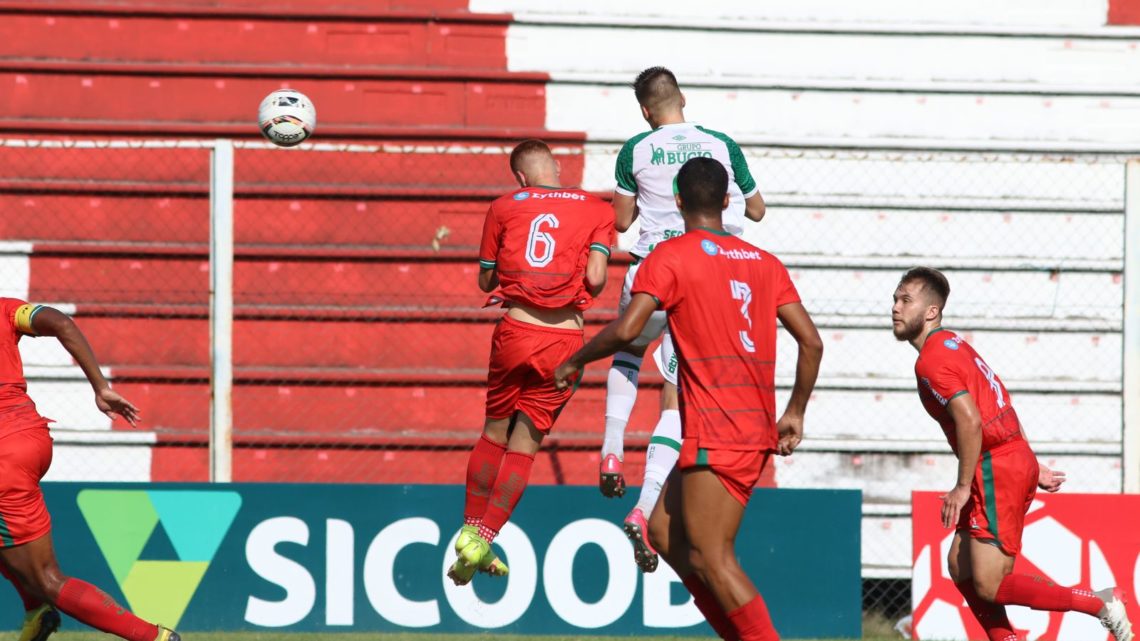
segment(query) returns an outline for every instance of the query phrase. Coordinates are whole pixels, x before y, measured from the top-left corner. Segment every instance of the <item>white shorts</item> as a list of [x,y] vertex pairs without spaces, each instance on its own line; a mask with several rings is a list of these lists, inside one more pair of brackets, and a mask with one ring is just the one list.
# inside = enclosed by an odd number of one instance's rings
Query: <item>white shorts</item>
[[[647,347],[651,342],[661,336],[667,329],[666,314],[664,310],[654,311],[639,336],[630,342],[630,346],[641,348]],[[619,315],[624,313],[631,301],[631,291],[640,262],[630,265],[625,278],[619,305]]]
[[653,354],[654,361],[665,380],[673,385],[677,385],[678,379],[678,362],[670,331],[666,328],[661,342]]

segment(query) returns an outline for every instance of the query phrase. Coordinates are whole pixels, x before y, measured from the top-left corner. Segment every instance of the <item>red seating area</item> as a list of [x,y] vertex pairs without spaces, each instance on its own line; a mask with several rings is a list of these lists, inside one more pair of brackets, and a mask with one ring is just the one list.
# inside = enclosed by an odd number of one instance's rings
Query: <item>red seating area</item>
[[[318,143],[347,139],[366,146],[367,151],[294,152],[238,148],[235,180],[235,481],[461,482],[467,449],[481,425],[486,362],[496,311],[480,309],[485,297],[475,288],[476,248],[488,200],[513,187],[502,150],[526,135],[556,140],[566,185],[582,180],[581,134],[545,131],[545,77],[506,71],[505,35],[510,16],[470,14],[461,1],[282,0],[272,9],[251,0],[124,1],[113,4],[69,1],[0,4],[0,130],[5,138],[38,138],[37,146],[0,146],[0,208],[0,238],[32,241],[29,292],[32,299],[70,304],[121,389],[145,409],[146,424],[159,435],[152,466],[153,480],[202,480],[207,477],[208,375],[208,151],[103,142],[107,136],[164,139],[224,135],[255,140],[254,109],[268,90],[287,85],[306,91],[319,108]],[[593,483],[604,410],[603,368],[598,367],[572,401],[535,469],[538,483]],[[611,285],[589,329],[614,316],[624,264],[611,267]],[[632,443],[643,443],[656,418],[656,401],[645,401],[635,411]],[[641,459],[631,451],[629,470],[637,478]],[[648,365],[645,380],[661,380]]]

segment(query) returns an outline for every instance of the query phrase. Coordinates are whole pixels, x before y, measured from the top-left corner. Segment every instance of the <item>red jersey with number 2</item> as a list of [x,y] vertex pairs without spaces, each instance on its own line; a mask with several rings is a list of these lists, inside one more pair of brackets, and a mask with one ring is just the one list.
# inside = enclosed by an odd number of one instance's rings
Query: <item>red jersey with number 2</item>
[[639,268],[631,292],[651,294],[668,313],[668,321],[679,360],[681,413],[684,439],[696,438],[699,448],[742,450],[775,450],[777,443],[774,388],[777,316],[777,307],[801,301],[784,265],[775,256],[727,233],[698,229],[659,244]]
[[598,251],[608,256],[614,239],[614,214],[610,204],[580,189],[528,187],[504,195],[493,202],[486,215],[479,255],[481,269],[496,269],[500,285],[499,295],[506,300],[541,308],[573,307],[583,311],[594,303],[584,276],[589,252]]
[[997,375],[962,337],[951,331],[939,328],[927,336],[915,365],[919,396],[927,413],[939,423],[954,452],[958,452],[955,425],[947,407],[950,401],[963,394],[969,393],[981,416],[982,428],[982,451],[986,452],[1008,442],[1021,439],[1020,423],[1006,388]]

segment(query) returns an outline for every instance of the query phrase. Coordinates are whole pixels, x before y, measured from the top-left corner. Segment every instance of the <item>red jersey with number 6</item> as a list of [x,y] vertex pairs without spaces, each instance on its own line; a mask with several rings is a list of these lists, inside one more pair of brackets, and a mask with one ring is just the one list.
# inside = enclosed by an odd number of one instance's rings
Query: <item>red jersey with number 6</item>
[[1020,423],[1006,388],[997,375],[962,337],[949,330],[938,328],[927,336],[915,365],[919,396],[927,413],[939,423],[956,455],[958,451],[955,424],[946,406],[956,397],[969,393],[981,416],[982,432],[982,451],[986,452],[1006,443],[1022,438]]
[[725,232],[697,229],[659,244],[640,267],[630,292],[652,295],[668,314],[668,321],[679,361],[679,390],[684,439],[696,438],[699,448],[739,450],[776,450],[777,442],[774,387],[776,347],[777,307],[801,301],[784,265],[775,256]]
[[497,270],[500,286],[499,296],[509,302],[550,309],[568,307],[584,310],[594,304],[584,277],[589,251],[599,251],[608,256],[614,239],[614,213],[609,203],[580,189],[564,188],[527,187],[504,195],[493,202],[486,215],[479,255],[480,268]]

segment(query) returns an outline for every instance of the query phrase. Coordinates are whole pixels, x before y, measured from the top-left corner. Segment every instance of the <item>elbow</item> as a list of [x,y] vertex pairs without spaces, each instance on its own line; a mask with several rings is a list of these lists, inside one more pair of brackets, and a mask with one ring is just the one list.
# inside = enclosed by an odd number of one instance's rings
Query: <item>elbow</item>
[[480,290],[486,293],[492,292],[495,288],[496,283],[495,283],[493,278],[488,277],[481,274],[478,279],[478,286]]
[[618,220],[620,221],[615,221],[615,229],[617,233],[623,233],[627,231],[632,225],[632,221],[622,221]]
[[799,345],[800,351],[817,362],[822,359],[824,348],[823,342],[818,333],[815,334],[800,341]]
[[766,206],[764,203],[760,203],[758,207],[746,209],[746,216],[751,220],[755,222],[760,222],[764,217],[766,213]]
[[632,327],[627,324],[621,324],[616,327],[615,336],[622,345],[626,345],[638,337],[639,331],[635,331]]

